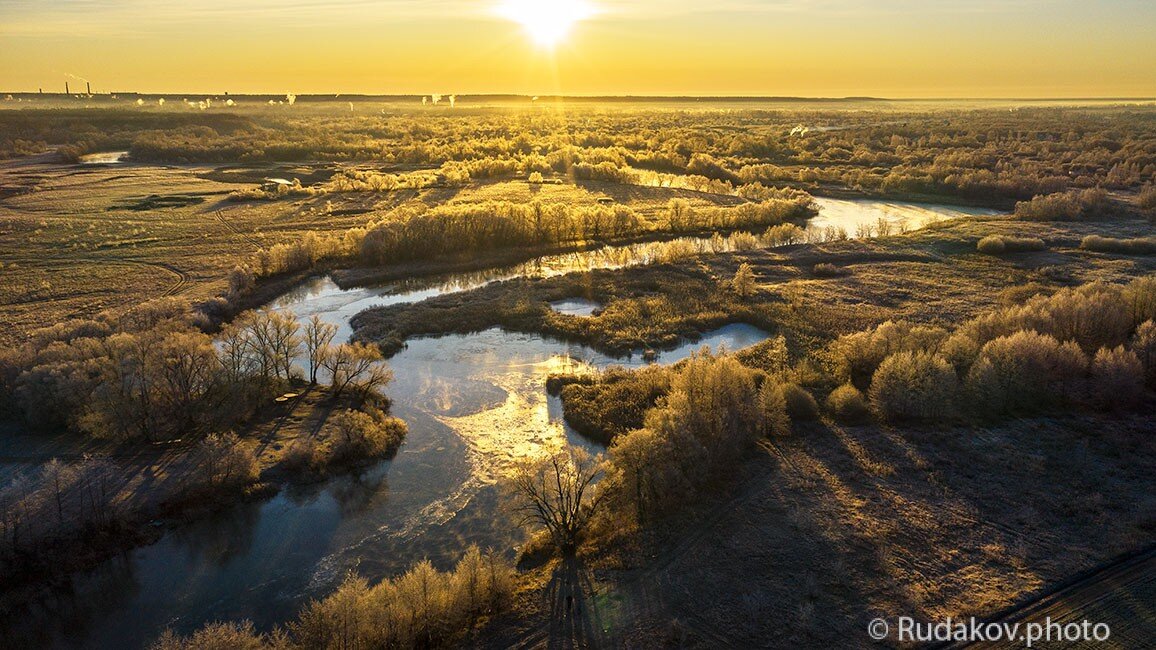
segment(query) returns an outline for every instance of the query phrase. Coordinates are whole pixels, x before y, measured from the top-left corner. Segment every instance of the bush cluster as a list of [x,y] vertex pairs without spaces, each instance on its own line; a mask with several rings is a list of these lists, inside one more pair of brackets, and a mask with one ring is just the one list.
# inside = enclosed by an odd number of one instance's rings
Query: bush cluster
[[1042,251],[1047,249],[1047,245],[1042,239],[1029,237],[1016,237],[1001,235],[989,235],[979,240],[977,244],[977,250],[982,253],[997,255],[1004,253]]
[[1156,237],[1131,238],[1127,239],[1106,237],[1095,235],[1088,235],[1082,239],[1080,246],[1081,249],[1099,252],[1105,252],[1135,255],[1149,255],[1156,254]]
[[1028,201],[1017,202],[1014,213],[1017,218],[1034,221],[1088,221],[1105,219],[1114,216],[1120,212],[1120,207],[1102,189],[1087,189],[1085,190],[1039,195]]
[[968,417],[1001,417],[1041,413],[1058,406],[1084,405],[1105,410],[1134,406],[1141,399],[1146,381],[1151,386],[1154,328],[1149,323],[1156,314],[1156,277],[1148,276],[1124,285],[1094,283],[1044,296],[1034,296],[1024,304],[996,309],[966,322],[950,334],[940,329],[889,322],[867,331],[841,337],[827,349],[838,375],[869,391],[873,411],[885,420],[944,420],[960,415]]
[[329,596],[312,602],[285,628],[266,634],[257,633],[250,623],[213,623],[185,638],[167,630],[152,646],[153,650],[243,649],[272,650],[335,648],[432,648],[449,647],[460,640],[480,619],[497,613],[507,607],[514,590],[514,570],[509,561],[493,553],[483,553],[476,546],[469,548],[452,571],[440,572],[427,561],[421,562],[399,577],[371,585],[364,579],[351,575]]

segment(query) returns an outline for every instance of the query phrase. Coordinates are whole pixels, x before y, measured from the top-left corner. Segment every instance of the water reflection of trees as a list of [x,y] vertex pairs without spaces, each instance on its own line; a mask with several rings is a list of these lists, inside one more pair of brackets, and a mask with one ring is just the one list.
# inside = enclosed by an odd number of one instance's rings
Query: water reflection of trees
[[198,520],[176,528],[172,533],[172,543],[186,552],[190,564],[211,564],[218,567],[223,567],[236,558],[245,556],[249,553],[254,541],[254,532],[261,517],[261,512],[264,502],[246,502],[226,509],[206,519]]
[[330,487],[330,493],[343,517],[367,512],[374,504],[378,495],[385,495],[388,490],[387,472],[376,469],[350,476],[336,482]]
[[0,619],[0,646],[16,648],[55,647],[65,640],[84,638],[85,634],[94,624],[104,620],[111,614],[125,609],[135,598],[140,589],[130,554],[122,554],[109,559],[93,571],[72,578],[69,583],[58,589],[45,590],[38,598],[25,601],[4,612]]

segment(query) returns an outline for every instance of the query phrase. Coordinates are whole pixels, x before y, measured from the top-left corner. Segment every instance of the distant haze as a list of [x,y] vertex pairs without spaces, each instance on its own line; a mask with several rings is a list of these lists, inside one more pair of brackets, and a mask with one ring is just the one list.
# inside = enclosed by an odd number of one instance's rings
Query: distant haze
[[181,92],[193,88],[214,92],[273,93],[469,94],[878,96],[897,97],[1150,97],[1156,94],[1156,3],[1149,0],[874,0],[715,0],[586,0],[592,10],[553,48],[544,48],[500,12],[501,0],[53,0],[1,0],[0,5],[0,90],[62,92],[67,80],[73,92],[84,92],[87,79],[95,91]]

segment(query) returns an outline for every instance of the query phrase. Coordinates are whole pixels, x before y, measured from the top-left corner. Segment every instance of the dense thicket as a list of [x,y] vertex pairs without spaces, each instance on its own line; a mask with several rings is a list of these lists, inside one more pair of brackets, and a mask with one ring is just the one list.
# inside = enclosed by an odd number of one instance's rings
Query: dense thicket
[[316,470],[359,463],[394,453],[407,432],[405,423],[385,413],[389,401],[377,392],[392,379],[378,348],[354,344],[333,345],[333,328],[315,320],[302,329],[291,313],[262,311],[242,313],[214,339],[200,330],[201,319],[185,300],[169,297],[120,312],[105,312],[90,320],[71,320],[34,332],[27,345],[0,354],[0,407],[35,427],[69,430],[114,441],[173,439],[184,444],[165,465],[166,478],[149,487],[149,499],[136,498],[127,472],[107,459],[89,458],[67,463],[54,461],[14,477],[0,488],[0,575],[24,565],[38,566],[45,554],[131,524],[160,508],[245,489],[259,479],[255,443],[230,431],[302,378],[297,363],[304,358],[312,379],[322,370],[332,399],[346,406],[326,426],[328,444],[319,447],[311,435],[303,446],[295,445],[285,460]]
[[312,381],[325,369],[333,398],[350,397],[355,407],[376,399],[376,392],[392,379],[378,349],[358,344],[332,345],[332,331],[317,333],[315,322],[303,330],[292,313],[271,311],[245,312],[224,328],[216,339],[202,332],[203,315],[179,298],[155,300],[124,312],[104,312],[92,320],[71,320],[34,332],[28,344],[0,355],[0,382],[6,411],[17,413],[36,428],[66,428],[100,438],[156,440],[227,429],[249,415],[259,405],[287,389],[291,381],[302,380],[297,361],[304,358]]
[[1147,276],[1125,285],[1093,283],[1028,300],[1025,304],[996,309],[966,322],[951,332],[889,321],[871,330],[842,337],[828,347],[837,375],[869,389],[873,406],[883,419],[946,419],[958,411],[967,416],[998,417],[1045,412],[1058,406],[1083,405],[1108,408],[1126,407],[1139,401],[1146,374],[1151,372],[1152,327],[1147,323],[1156,317],[1156,277]]
[[1036,196],[1029,201],[1016,202],[1014,214],[1018,218],[1034,221],[1089,221],[1106,219],[1120,214],[1123,210],[1122,206],[1115,201],[1102,189],[1086,189],[1078,191],[1070,191]]
[[225,162],[321,160],[361,160],[402,167],[444,168],[444,176],[494,177],[514,173],[564,173],[579,178],[607,178],[643,172],[699,177],[704,183],[834,185],[888,193],[919,193],[960,196],[987,201],[1029,200],[1034,196],[1084,188],[1138,189],[1156,175],[1156,124],[1150,111],[1134,108],[1061,108],[888,110],[809,110],[681,111],[639,108],[609,112],[569,105],[564,113],[551,110],[483,109],[423,112],[393,108],[371,114],[351,114],[316,107],[235,108],[197,112],[173,101],[168,109],[46,110],[6,111],[0,114],[0,155],[17,155],[45,145],[78,145],[90,148],[129,146],[135,159],[169,162]]
[[[802,230],[791,221],[801,222],[817,213],[810,195],[795,189],[772,192],[763,200],[730,207],[694,207],[684,200],[672,200],[660,221],[647,223],[630,207],[623,205],[576,205],[565,203],[517,203],[505,201],[399,209],[383,218],[339,234],[306,233],[296,241],[260,250],[255,256],[248,272],[260,276],[312,268],[318,262],[342,260],[373,264],[429,259],[444,255],[485,252],[509,248],[614,240],[657,232],[679,234],[741,229],[768,230],[767,238],[786,242],[803,238]],[[753,247],[760,241],[748,234]]]

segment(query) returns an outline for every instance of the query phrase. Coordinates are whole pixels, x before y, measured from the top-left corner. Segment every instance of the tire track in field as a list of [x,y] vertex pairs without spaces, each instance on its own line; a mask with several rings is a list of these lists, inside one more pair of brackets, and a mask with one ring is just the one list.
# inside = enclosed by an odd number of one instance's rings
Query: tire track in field
[[[984,620],[984,623],[1021,624],[1033,623],[1043,625],[1049,620],[1064,625],[1079,624],[1083,618],[1091,623],[1110,624],[1110,643],[1122,647],[1146,647],[1156,629],[1156,616],[1152,612],[1152,594],[1156,592],[1156,546],[1149,547],[1114,559],[1057,584],[1024,602]],[[937,644],[933,648],[958,650],[965,648],[1001,649],[1024,647],[1020,639],[1005,640],[971,643],[966,642]],[[1074,647],[1084,647],[1098,645],[1089,641],[1068,643]]]
[[231,220],[227,219],[221,210],[218,209],[213,211],[214,217],[229,230],[254,246],[259,249],[263,248],[263,244],[249,233],[241,230]]
[[170,264],[159,262],[153,262],[130,258],[113,258],[108,260],[94,259],[87,260],[97,264],[118,263],[133,265],[141,267],[156,269],[160,269],[176,276],[176,282],[161,293],[162,298],[177,295],[183,292],[190,282],[190,277],[188,273]]
[[[102,265],[123,265],[134,266],[152,269],[159,269],[176,276],[176,282],[161,293],[162,298],[177,295],[183,292],[191,282],[191,276],[185,271],[168,263],[147,261],[133,258],[116,257],[108,258],[73,258],[50,262],[54,266],[66,265],[72,263],[84,263]],[[27,260],[21,260],[20,264],[27,266],[35,264],[39,261]]]

